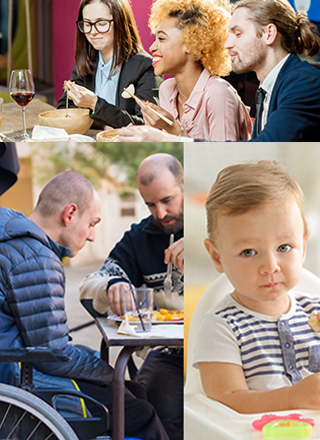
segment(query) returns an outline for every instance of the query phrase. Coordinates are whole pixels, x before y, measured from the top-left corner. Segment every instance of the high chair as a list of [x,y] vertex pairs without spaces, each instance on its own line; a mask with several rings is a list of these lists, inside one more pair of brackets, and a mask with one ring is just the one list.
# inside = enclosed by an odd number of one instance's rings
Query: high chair
[[[191,321],[188,339],[186,379],[184,397],[184,440],[263,440],[263,435],[261,431],[255,431],[252,427],[252,422],[260,418],[264,414],[241,414],[218,402],[206,396],[202,387],[199,370],[192,366],[194,349],[198,327],[203,316],[207,311],[218,303],[227,293],[231,293],[233,288],[225,274],[222,274],[209,286],[202,296],[197,305]],[[301,279],[294,290],[307,293],[313,296],[320,296],[320,278],[308,270],[303,268]],[[312,418],[316,421],[311,439],[316,440],[320,440],[320,411],[306,410],[302,409],[300,410],[280,411],[272,413],[278,415],[287,415],[291,413],[300,413],[307,418]]]

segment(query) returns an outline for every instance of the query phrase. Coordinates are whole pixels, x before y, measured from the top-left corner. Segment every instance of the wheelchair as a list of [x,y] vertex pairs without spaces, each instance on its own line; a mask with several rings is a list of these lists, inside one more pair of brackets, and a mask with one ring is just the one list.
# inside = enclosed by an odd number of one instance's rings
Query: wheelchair
[[[103,440],[112,439],[107,433],[109,426],[109,412],[101,403],[81,392],[55,389],[34,389],[32,374],[32,363],[37,362],[45,362],[68,361],[67,357],[58,350],[41,347],[37,348],[9,349],[0,351],[0,362],[21,362],[21,377],[19,387],[0,383],[0,439],[27,440],[91,440],[98,439]],[[86,404],[93,405],[98,411],[99,415],[86,418],[75,415],[62,416],[57,409],[57,402],[60,396],[71,396],[79,398]]]

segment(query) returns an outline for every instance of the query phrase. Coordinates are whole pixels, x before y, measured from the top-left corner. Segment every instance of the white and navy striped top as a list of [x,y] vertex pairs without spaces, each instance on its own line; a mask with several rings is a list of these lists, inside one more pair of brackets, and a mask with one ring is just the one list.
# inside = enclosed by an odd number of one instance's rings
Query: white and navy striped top
[[221,362],[232,363],[242,366],[249,389],[262,390],[273,389],[293,384],[314,372],[320,371],[320,333],[316,333],[308,326],[307,322],[313,311],[320,311],[320,298],[314,298],[298,292],[290,292],[291,304],[289,312],[280,316],[272,317],[253,312],[237,303],[229,293],[220,303],[205,314],[199,326],[194,356],[194,366],[197,367],[197,362]]

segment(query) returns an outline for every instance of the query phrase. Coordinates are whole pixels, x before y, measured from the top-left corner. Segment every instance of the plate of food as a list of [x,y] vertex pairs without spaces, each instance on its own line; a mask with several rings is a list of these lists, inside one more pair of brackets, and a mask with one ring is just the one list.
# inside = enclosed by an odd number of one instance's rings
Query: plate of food
[[[184,311],[178,310],[174,310],[160,309],[152,312],[152,323],[155,324],[184,324]],[[125,320],[125,316],[109,315],[108,319],[115,322],[120,323]],[[139,318],[128,314],[128,321],[131,322],[139,321]]]

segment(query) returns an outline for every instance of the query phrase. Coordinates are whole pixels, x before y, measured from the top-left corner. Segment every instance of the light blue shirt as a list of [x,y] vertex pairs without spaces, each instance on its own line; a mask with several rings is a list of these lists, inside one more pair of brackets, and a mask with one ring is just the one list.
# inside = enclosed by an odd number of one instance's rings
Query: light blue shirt
[[101,98],[105,99],[110,104],[116,105],[116,95],[120,73],[120,69],[118,69],[114,75],[110,77],[110,71],[112,63],[112,58],[106,65],[104,62],[100,51],[99,55],[95,81],[95,94]]

